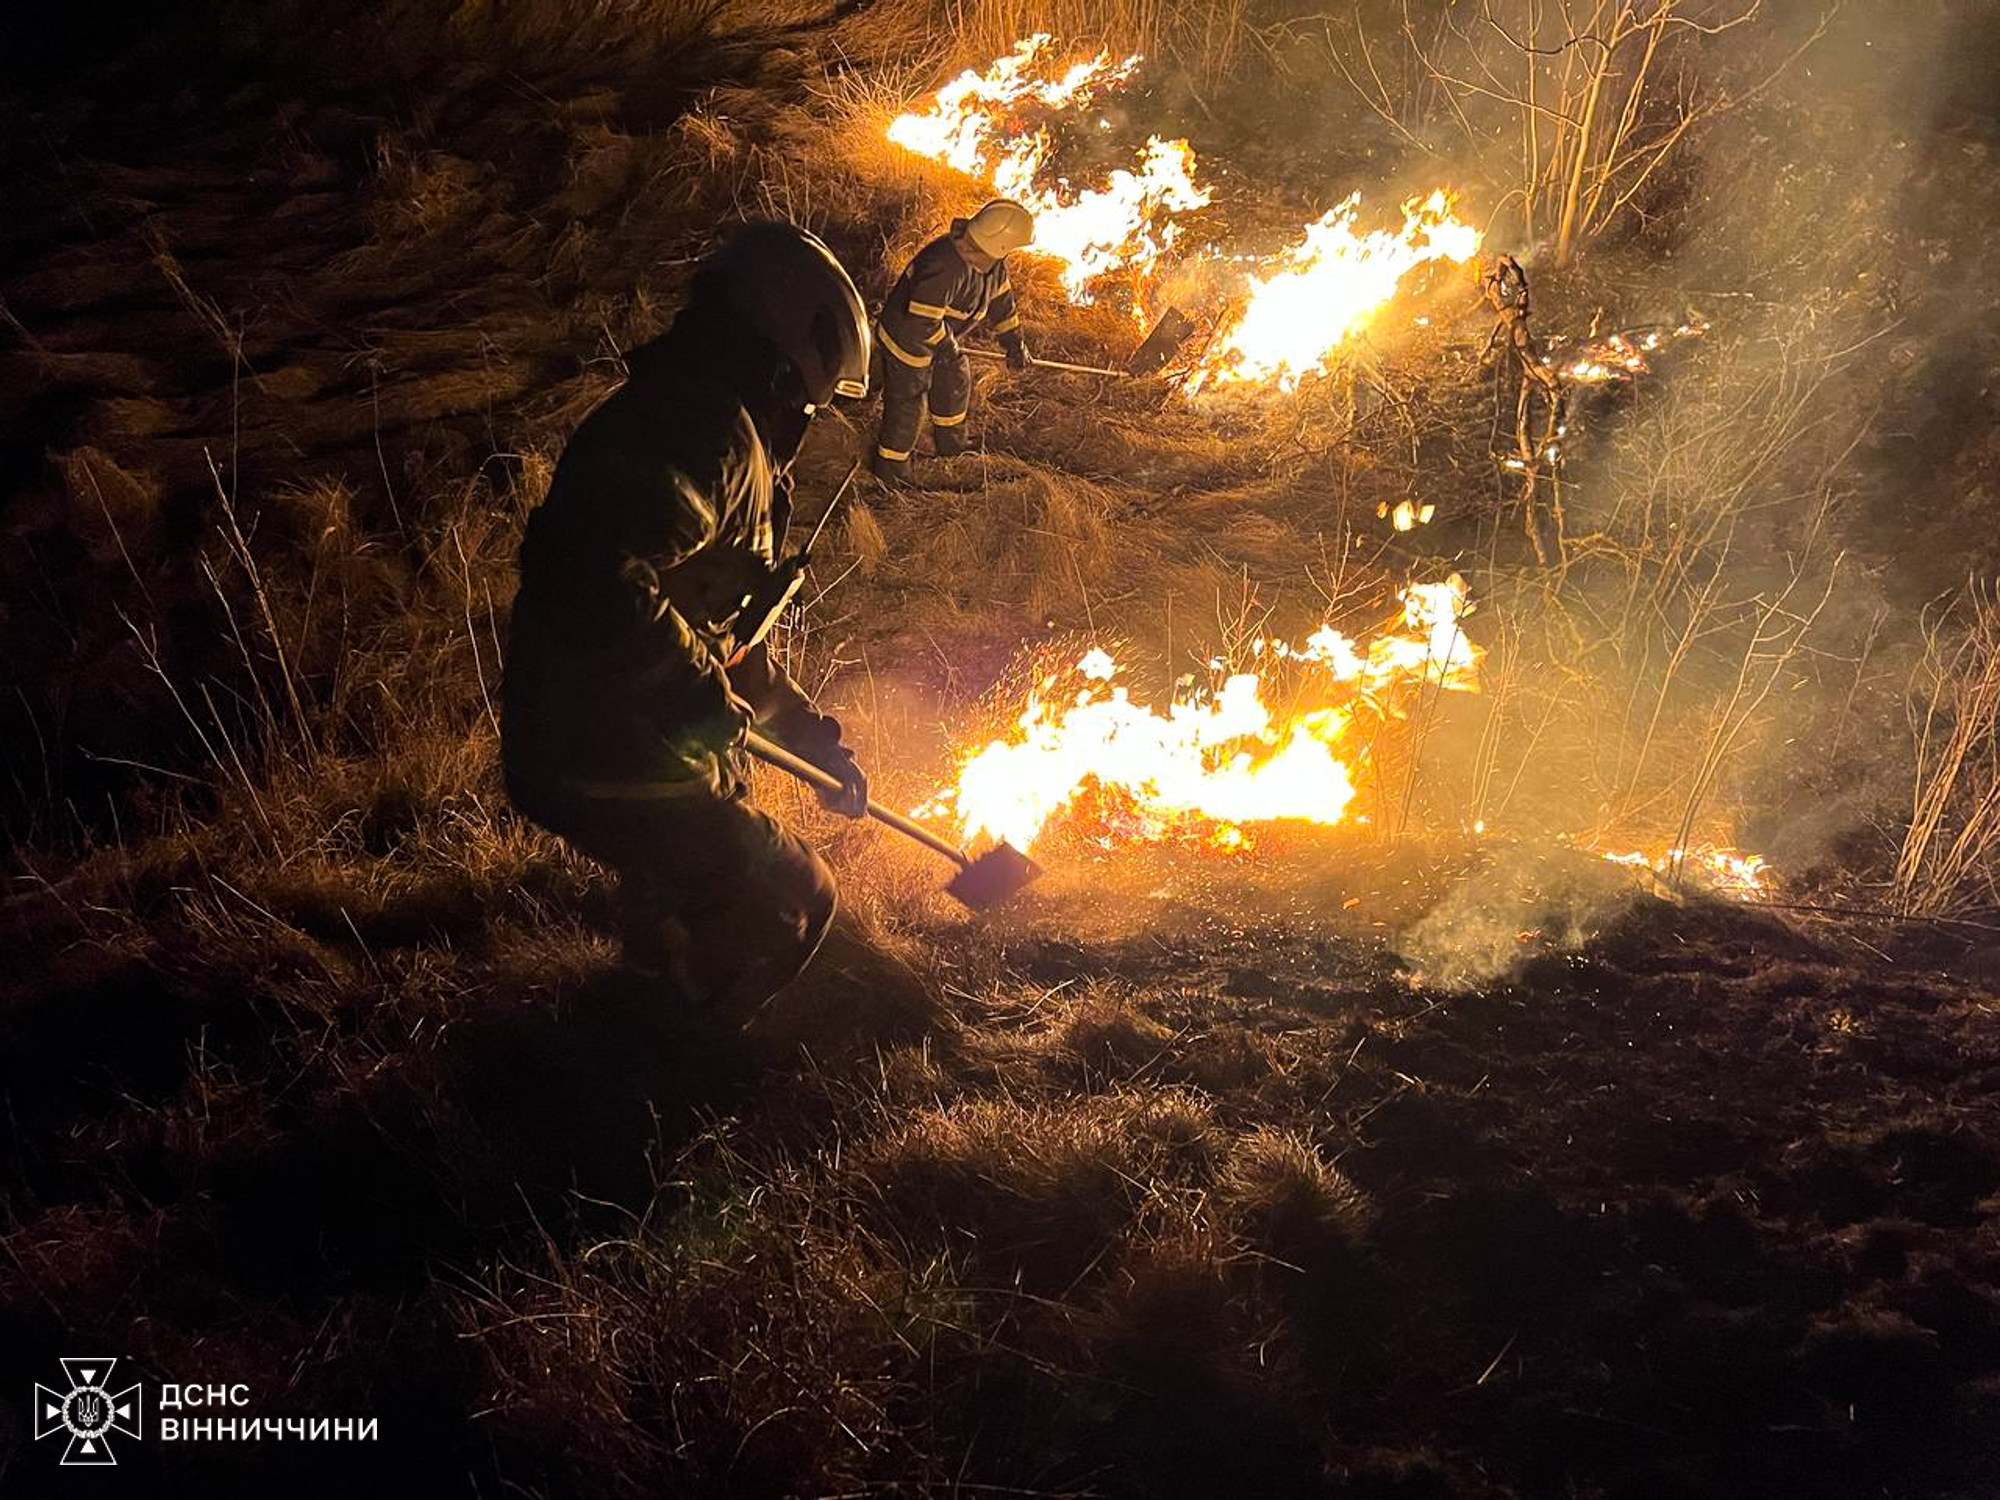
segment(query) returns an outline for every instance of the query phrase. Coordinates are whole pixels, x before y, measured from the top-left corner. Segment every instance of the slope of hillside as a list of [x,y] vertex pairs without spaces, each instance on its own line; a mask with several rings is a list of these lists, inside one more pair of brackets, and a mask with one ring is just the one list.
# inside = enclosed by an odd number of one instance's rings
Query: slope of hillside
[[[916,76],[899,39],[937,23],[918,7],[850,6],[759,29],[695,8],[649,27],[587,5],[536,28],[470,5],[441,28],[393,4],[324,50],[397,42],[397,82],[154,90],[141,109],[40,110],[9,146],[23,186],[0,236],[0,642],[11,882],[0,987],[0,1490],[67,1494],[27,1394],[81,1349],[113,1352],[143,1381],[246,1386],[253,1415],[375,1417],[372,1445],[138,1442],[119,1461],[148,1493],[651,1495],[1983,1496],[2000,1490],[2000,1075],[1991,931],[1974,923],[1846,922],[1641,889],[1626,872],[1535,834],[1473,842],[1456,752],[1397,759],[1365,826],[1271,834],[1251,857],[1054,836],[1032,897],[976,923],[941,896],[937,861],[764,785],[835,863],[847,908],[819,964],[757,1017],[691,1019],[618,972],[603,876],[509,812],[497,783],[493,710],[518,531],[571,427],[620,378],[621,352],[660,328],[719,222],[777,211],[819,228],[869,289],[975,190],[880,143],[881,108]],[[1409,575],[1528,565],[1527,537],[1494,480],[1488,382],[1452,330],[1383,354],[1392,403],[1327,389],[1217,415],[1150,383],[981,373],[980,448],[918,494],[861,490],[834,526],[787,653],[842,718],[891,801],[927,796],[964,731],[1002,711],[1024,647],[1122,640],[1145,687],[1265,629],[1379,622]],[[1064,308],[1046,269],[1027,276],[1030,331],[1044,353],[1116,359],[1131,336],[1108,312]],[[824,419],[801,462],[808,516],[839,481],[873,410]],[[1625,263],[1549,280],[1548,316],[1583,322]],[[1448,510],[1436,531],[1399,537],[1376,513],[1422,488]]]

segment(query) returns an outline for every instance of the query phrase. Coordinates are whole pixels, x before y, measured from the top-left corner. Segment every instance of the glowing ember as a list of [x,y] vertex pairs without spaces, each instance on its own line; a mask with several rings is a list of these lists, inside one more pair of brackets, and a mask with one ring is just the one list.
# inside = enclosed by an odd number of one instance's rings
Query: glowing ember
[[1587,341],[1573,352],[1553,357],[1548,363],[1566,381],[1578,384],[1599,384],[1628,379],[1650,372],[1649,356],[1668,343],[1706,335],[1710,326],[1705,320],[1695,319],[1671,329],[1651,329],[1612,333]]
[[1036,216],[1035,251],[1060,261],[1066,288],[1074,300],[1090,301],[1090,283],[1114,272],[1149,272],[1172,245],[1175,235],[1174,216],[1208,204],[1210,191],[1197,180],[1195,156],[1184,141],[1150,140],[1133,169],[1113,171],[1105,187],[1079,190],[1063,180],[1044,181],[1054,142],[1046,130],[1026,123],[1023,112],[1033,107],[1051,111],[1083,106],[1128,78],[1141,59],[1135,55],[1114,63],[1106,52],[1054,74],[1043,63],[1050,36],[1036,33],[983,73],[966,72],[940,90],[927,111],[900,115],[888,126],[888,138],[900,146],[988,183],[996,193],[1023,202]]
[[1763,857],[1723,846],[1705,845],[1688,850],[1670,849],[1658,856],[1640,852],[1605,852],[1601,857],[1611,863],[1645,870],[1662,879],[1672,879],[1677,869],[1682,877],[1719,894],[1740,898],[1769,894],[1775,874]]
[[1451,197],[1441,189],[1405,205],[1402,231],[1356,231],[1361,196],[1357,192],[1306,229],[1302,240],[1277,257],[1277,269],[1251,279],[1249,294],[1240,312],[1219,333],[1203,377],[1209,383],[1271,380],[1290,390],[1306,375],[1324,372],[1335,348],[1366,326],[1412,271],[1438,260],[1461,262],[1478,253],[1482,235],[1453,216]]
[[1476,691],[1480,650],[1467,639],[1460,624],[1470,609],[1463,580],[1455,575],[1443,584],[1413,586],[1404,593],[1403,629],[1359,645],[1326,626],[1299,647],[1259,640],[1251,654],[1272,664],[1293,663],[1302,679],[1286,696],[1300,707],[1274,712],[1267,677],[1255,671],[1232,673],[1214,690],[1171,702],[1165,711],[1133,701],[1125,687],[1112,683],[1119,669],[1106,651],[1091,650],[1070,673],[1045,678],[1006,738],[992,741],[965,760],[956,783],[917,811],[919,816],[950,816],[964,839],[1000,838],[1025,851],[1053,820],[1096,790],[1092,806],[1116,811],[1099,834],[1144,841],[1185,834],[1225,852],[1249,846],[1242,825],[1290,819],[1331,826],[1345,821],[1357,787],[1341,743],[1358,712],[1392,712],[1391,692],[1432,683],[1447,690]]

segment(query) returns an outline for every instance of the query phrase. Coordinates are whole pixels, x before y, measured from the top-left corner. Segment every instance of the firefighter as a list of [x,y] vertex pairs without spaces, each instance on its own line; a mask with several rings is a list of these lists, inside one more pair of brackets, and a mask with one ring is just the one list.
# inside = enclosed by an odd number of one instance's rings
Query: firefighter
[[865,395],[871,341],[864,307],[848,275],[820,240],[786,223],[746,225],[698,268],[688,302],[666,333],[629,354],[629,381],[588,416],[566,445],[546,498],[526,524],[503,693],[502,748],[507,791],[519,811],[617,872],[624,962],[634,972],[669,979],[697,1005],[745,1009],[775,994],[809,962],[835,913],[835,889],[827,866],[809,847],[749,801],[742,739],[752,723],[840,780],[826,804],[853,818],[864,812],[868,785],[840,731],[771,658],[762,636],[778,609],[767,588],[790,515],[790,466],[816,409],[835,396]]
[[886,299],[877,328],[876,368],[880,371],[885,402],[871,471],[886,484],[908,483],[910,460],[928,406],[934,450],[946,458],[964,452],[972,389],[967,360],[957,341],[968,330],[983,323],[997,336],[1011,369],[1025,370],[1030,363],[1007,270],[1006,255],[1031,243],[1035,226],[1030,212],[1017,202],[1001,198],[988,203],[968,219],[954,219],[949,233],[927,244],[902,272]]

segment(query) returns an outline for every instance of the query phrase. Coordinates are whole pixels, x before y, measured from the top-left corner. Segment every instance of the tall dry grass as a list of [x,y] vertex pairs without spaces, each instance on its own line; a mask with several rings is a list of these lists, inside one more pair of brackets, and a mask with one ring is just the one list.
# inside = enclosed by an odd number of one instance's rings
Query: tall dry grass
[[1910,711],[1915,750],[1908,823],[1897,856],[1891,888],[1895,909],[1916,916],[1941,916],[2000,906],[2000,603],[1989,584],[1976,583],[1927,614],[1922,631],[1922,653],[1911,684]]

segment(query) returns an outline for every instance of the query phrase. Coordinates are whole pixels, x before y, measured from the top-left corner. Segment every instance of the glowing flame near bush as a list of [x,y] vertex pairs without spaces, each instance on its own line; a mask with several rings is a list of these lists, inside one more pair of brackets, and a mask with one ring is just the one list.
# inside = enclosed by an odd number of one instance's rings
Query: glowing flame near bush
[[1402,231],[1356,231],[1361,199],[1358,191],[1306,229],[1302,239],[1278,257],[1275,270],[1253,278],[1242,310],[1218,333],[1201,376],[1204,384],[1271,380],[1290,390],[1307,374],[1324,373],[1329,356],[1395,296],[1405,276],[1437,260],[1463,262],[1478,253],[1481,232],[1453,217],[1451,197],[1441,189],[1405,205]]
[[[1028,123],[1024,111],[1080,109],[1128,81],[1141,59],[1135,55],[1114,62],[1106,52],[1056,73],[1046,59],[1050,36],[1036,33],[983,72],[967,71],[940,90],[927,110],[899,115],[887,129],[891,142],[985,182],[998,194],[1022,201],[1037,216],[1034,252],[1059,261],[1066,290],[1078,303],[1092,300],[1094,283],[1115,274],[1133,279],[1135,314],[1145,321],[1154,302],[1149,281],[1177,241],[1176,217],[1205,207],[1211,198],[1188,143],[1151,138],[1133,168],[1114,170],[1103,187],[1078,188],[1048,170],[1055,144],[1047,130]],[[1357,231],[1362,204],[1358,192],[1304,228],[1298,242],[1268,260],[1240,257],[1212,262],[1236,288],[1191,388],[1267,380],[1289,390],[1308,374],[1323,373],[1332,354],[1396,294],[1405,276],[1428,263],[1469,260],[1479,249],[1480,233],[1452,216],[1452,198],[1441,190],[1405,205],[1402,230]]]
[[[1147,840],[1187,833],[1225,851],[1246,846],[1243,825],[1290,819],[1331,826],[1345,821],[1357,789],[1341,743],[1358,713],[1391,711],[1391,693],[1424,685],[1475,692],[1481,650],[1466,638],[1461,622],[1470,610],[1462,577],[1405,591],[1403,629],[1360,645],[1327,626],[1299,646],[1260,640],[1252,649],[1266,670],[1234,672],[1215,690],[1172,702],[1164,711],[1135,701],[1114,681],[1119,665],[1101,648],[1086,653],[1071,674],[1045,677],[1006,737],[993,740],[964,760],[956,783],[917,811],[919,816],[949,816],[964,839],[1001,838],[1026,851],[1051,822],[1094,789],[1122,815],[1098,828],[1102,837]],[[1293,700],[1309,705],[1279,715],[1270,704],[1270,675],[1288,662],[1303,678]]]
[[1132,170],[1115,169],[1104,187],[1078,190],[1059,179],[1052,187],[1041,182],[1054,142],[1046,131],[1023,124],[1020,112],[1031,105],[1051,110],[1084,106],[1104,91],[1124,83],[1141,59],[1136,55],[1114,62],[1106,52],[1050,77],[1036,67],[1052,39],[1036,33],[981,74],[968,70],[939,91],[928,110],[898,116],[887,129],[891,142],[988,183],[998,195],[1018,199],[1036,215],[1036,252],[1060,261],[1066,289],[1074,300],[1089,301],[1089,284],[1112,272],[1148,272],[1174,243],[1174,215],[1206,206],[1210,191],[1197,181],[1194,155],[1185,142],[1152,138]]
[[1667,330],[1658,328],[1612,333],[1587,340],[1578,348],[1545,361],[1565,380],[1571,384],[1591,385],[1630,380],[1652,369],[1647,357],[1671,342],[1706,336],[1710,324],[1697,318]]
[[1775,872],[1762,856],[1717,845],[1703,845],[1685,850],[1674,848],[1656,856],[1640,851],[1602,853],[1603,860],[1630,868],[1643,869],[1662,881],[1673,879],[1677,873],[1692,884],[1738,899],[1769,895]]

